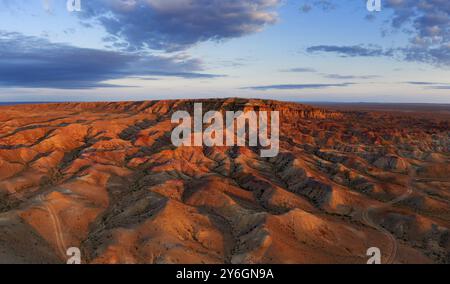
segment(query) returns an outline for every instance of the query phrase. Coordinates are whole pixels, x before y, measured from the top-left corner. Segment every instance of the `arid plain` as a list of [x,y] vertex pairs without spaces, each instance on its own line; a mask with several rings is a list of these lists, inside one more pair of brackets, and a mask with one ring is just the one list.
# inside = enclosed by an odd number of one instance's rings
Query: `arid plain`
[[273,158],[261,158],[257,147],[174,147],[171,142],[171,114],[177,110],[193,111],[193,100],[104,103],[70,103],[6,106],[0,107],[0,263],[65,263],[67,248],[80,247],[84,263],[367,263],[367,248],[377,247],[382,251],[382,263],[450,263],[450,111],[445,106],[438,109],[416,106],[412,109],[392,107],[308,105],[262,100],[232,99],[200,100],[206,110],[276,110],[280,112],[280,154]]

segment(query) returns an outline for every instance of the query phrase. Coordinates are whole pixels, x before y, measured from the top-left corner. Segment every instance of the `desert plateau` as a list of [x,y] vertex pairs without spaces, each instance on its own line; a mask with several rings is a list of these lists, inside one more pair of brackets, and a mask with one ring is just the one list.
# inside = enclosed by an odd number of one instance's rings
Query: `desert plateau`
[[[367,250],[372,247],[380,248],[382,263],[450,263],[450,111],[448,106],[438,108],[414,106],[411,110],[395,107],[311,105],[267,100],[230,98],[223,99],[94,103],[55,103],[0,106],[0,263],[66,263],[68,248],[80,248],[82,264],[318,264],[338,263],[365,264],[368,258]],[[257,147],[174,147],[170,139],[174,125],[171,121],[172,112],[179,110],[191,111],[195,102],[202,102],[205,109],[218,111],[275,110],[280,112],[280,153],[274,158],[262,158]]]

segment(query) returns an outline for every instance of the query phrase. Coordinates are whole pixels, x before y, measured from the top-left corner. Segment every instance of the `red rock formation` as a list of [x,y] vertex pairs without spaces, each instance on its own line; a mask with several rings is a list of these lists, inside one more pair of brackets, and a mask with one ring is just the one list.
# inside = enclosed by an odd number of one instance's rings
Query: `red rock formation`
[[78,246],[82,251],[82,261],[86,263],[366,263],[366,250],[373,246],[381,248],[383,262],[410,263],[449,262],[450,195],[449,166],[450,141],[449,118],[382,112],[333,110],[297,104],[263,100],[231,99],[201,100],[204,110],[280,110],[280,154],[273,158],[260,158],[257,147],[174,147],[171,143],[171,114],[178,110],[193,111],[194,100],[109,103],[70,103],[0,107],[0,262],[51,263],[65,262],[65,249]]

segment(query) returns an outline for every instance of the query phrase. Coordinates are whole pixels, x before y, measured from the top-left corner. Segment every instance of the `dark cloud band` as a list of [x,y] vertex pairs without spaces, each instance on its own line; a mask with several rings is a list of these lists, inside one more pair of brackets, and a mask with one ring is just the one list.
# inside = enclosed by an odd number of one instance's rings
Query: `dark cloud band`
[[[450,1],[446,0],[387,0],[383,2],[383,10],[392,11],[393,15],[389,21],[390,27],[395,30],[399,30],[410,35],[410,40],[408,44],[403,47],[394,49],[383,49],[379,47],[347,46],[317,46],[307,49],[311,52],[333,52],[342,56],[348,57],[361,56],[394,56],[399,59],[408,61],[421,62],[442,66],[450,66]],[[308,5],[326,10],[330,10],[344,1],[332,0],[309,0]],[[362,7],[364,1],[360,1]]]
[[99,22],[112,37],[116,40],[115,46],[132,50],[152,49],[173,51],[184,49],[199,42],[211,40],[220,40],[239,37],[261,30],[265,25],[272,24],[277,20],[277,15],[274,10],[282,0],[165,0],[92,0],[84,2],[84,12],[79,15],[85,20]]
[[344,87],[349,86],[355,84],[353,83],[342,83],[338,84],[286,84],[276,85],[258,86],[246,87],[242,89],[258,90],[260,91],[275,90],[292,90],[313,89],[321,89],[333,87]]
[[104,81],[129,77],[144,76],[166,76],[188,78],[214,78],[218,75],[201,73],[201,61],[189,58],[177,57],[157,56],[139,53],[128,53],[75,47],[63,44],[54,44],[44,39],[22,35],[18,33],[0,32],[0,86],[9,87],[57,88],[64,89],[81,89],[113,86]]
[[311,53],[324,52],[335,53],[343,57],[370,57],[389,56],[393,56],[393,50],[383,50],[381,47],[372,45],[368,46],[360,45],[346,46],[324,45],[317,45],[319,46],[314,46],[307,48],[307,52]]

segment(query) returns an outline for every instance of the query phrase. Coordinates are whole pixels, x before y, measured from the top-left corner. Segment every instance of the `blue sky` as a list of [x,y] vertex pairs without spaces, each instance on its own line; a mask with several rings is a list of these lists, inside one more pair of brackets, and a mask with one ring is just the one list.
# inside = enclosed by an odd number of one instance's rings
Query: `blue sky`
[[0,0],[0,101],[86,101],[131,100],[214,97],[253,97],[299,101],[382,102],[407,102],[450,103],[450,2],[446,0],[381,0],[382,12],[367,12],[365,0],[251,0],[81,0],[81,12],[69,12],[66,8],[66,0]]

